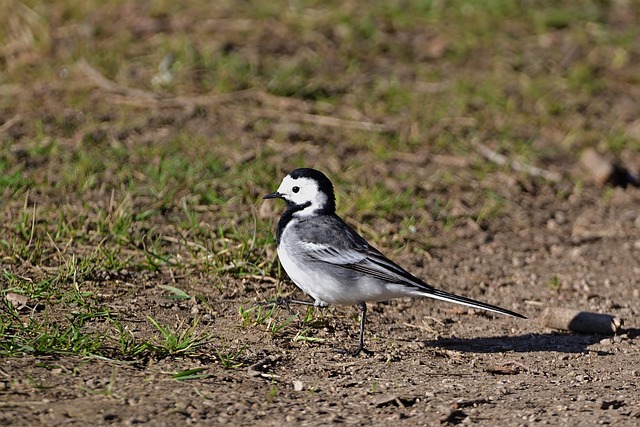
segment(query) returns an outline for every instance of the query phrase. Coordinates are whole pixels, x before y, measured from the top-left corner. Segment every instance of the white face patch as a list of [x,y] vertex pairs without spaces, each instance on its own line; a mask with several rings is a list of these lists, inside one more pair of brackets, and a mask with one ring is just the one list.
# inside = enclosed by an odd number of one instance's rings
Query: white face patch
[[299,217],[311,215],[317,210],[323,208],[327,202],[327,195],[320,191],[318,184],[315,180],[303,177],[297,178],[293,178],[287,175],[283,180],[277,191],[286,200],[298,205],[310,204],[309,206],[297,212],[295,216]]

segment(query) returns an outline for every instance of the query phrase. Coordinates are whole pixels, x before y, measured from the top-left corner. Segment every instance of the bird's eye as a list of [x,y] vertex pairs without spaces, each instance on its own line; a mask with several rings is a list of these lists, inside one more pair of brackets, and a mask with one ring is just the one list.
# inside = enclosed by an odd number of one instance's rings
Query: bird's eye
[[292,190],[294,193],[298,193],[300,189],[298,186],[294,186],[292,189]]

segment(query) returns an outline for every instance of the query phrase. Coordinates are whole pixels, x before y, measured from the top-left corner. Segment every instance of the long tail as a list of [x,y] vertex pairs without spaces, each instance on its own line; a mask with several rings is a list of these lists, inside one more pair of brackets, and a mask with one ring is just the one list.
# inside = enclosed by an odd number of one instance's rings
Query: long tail
[[334,262],[333,265],[338,265],[367,275],[389,283],[395,283],[407,286],[410,290],[412,295],[428,297],[469,306],[475,308],[482,309],[518,318],[526,319],[526,317],[518,313],[485,303],[437,289],[411,274],[395,263],[387,258],[378,250],[368,245],[368,250],[366,259],[356,263],[347,264],[343,262],[338,264]]
[[461,296],[430,287],[426,289],[422,288],[417,288],[419,294],[423,296],[464,305],[471,307],[490,311],[518,318],[526,319],[526,317],[520,314],[500,307]]

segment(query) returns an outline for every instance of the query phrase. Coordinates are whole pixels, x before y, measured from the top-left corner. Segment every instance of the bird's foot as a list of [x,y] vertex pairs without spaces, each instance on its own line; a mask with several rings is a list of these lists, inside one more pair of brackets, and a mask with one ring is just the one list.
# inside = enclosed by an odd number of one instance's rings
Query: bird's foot
[[311,302],[295,300],[290,297],[278,297],[268,300],[259,302],[256,304],[263,306],[268,306],[286,308],[290,313],[294,313],[290,305],[293,304],[298,304],[310,306],[314,306],[314,303]]
[[372,351],[367,349],[362,346],[358,346],[355,350],[341,349],[334,350],[338,353],[343,355],[348,356],[356,357],[362,353],[366,354],[367,356],[371,356],[375,353]]
[[290,306],[291,298],[289,297],[279,297],[267,300],[258,302],[257,305],[262,306],[270,306],[274,308],[278,307],[288,309],[286,310],[290,312],[294,312],[293,311]]
[[263,305],[261,306],[271,305],[280,306],[280,307],[284,306],[287,307],[289,303],[290,297],[276,297],[278,298],[274,298],[262,301],[257,302],[257,305]]

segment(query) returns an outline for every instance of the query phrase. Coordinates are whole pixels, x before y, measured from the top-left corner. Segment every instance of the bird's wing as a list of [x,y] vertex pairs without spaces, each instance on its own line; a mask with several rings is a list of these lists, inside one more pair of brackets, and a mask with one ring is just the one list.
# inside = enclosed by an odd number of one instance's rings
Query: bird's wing
[[424,290],[431,290],[433,288],[411,274],[385,256],[380,251],[368,245],[366,255],[361,261],[345,266],[348,268],[373,277],[392,283],[399,283],[420,288]]
[[431,287],[415,277],[387,258],[381,252],[367,244],[348,247],[336,247],[320,243],[302,242],[304,253],[309,258],[345,268],[392,283],[400,283],[425,289],[430,289]]
[[521,318],[525,317],[509,310],[437,289],[412,275],[369,244],[361,237],[348,228],[344,228],[346,234],[337,239],[334,233],[331,243],[327,237],[328,234],[315,233],[313,241],[309,239],[301,238],[300,242],[305,256],[316,261],[321,261],[366,275],[390,283],[395,283],[405,285],[419,291],[421,295],[441,300],[465,305]]
[[363,238],[336,215],[327,215],[313,218],[304,223],[300,222],[295,227],[296,236],[302,247],[301,254],[311,259],[353,270],[365,275],[371,276],[390,283],[400,283],[425,289],[430,289],[431,287],[409,273],[386,257],[379,251],[373,247]]
[[353,264],[361,262],[366,259],[366,252],[365,252],[359,248],[340,248],[322,243],[303,242],[300,243],[303,249],[302,252],[305,256],[315,260],[325,262],[333,265],[346,267]]

